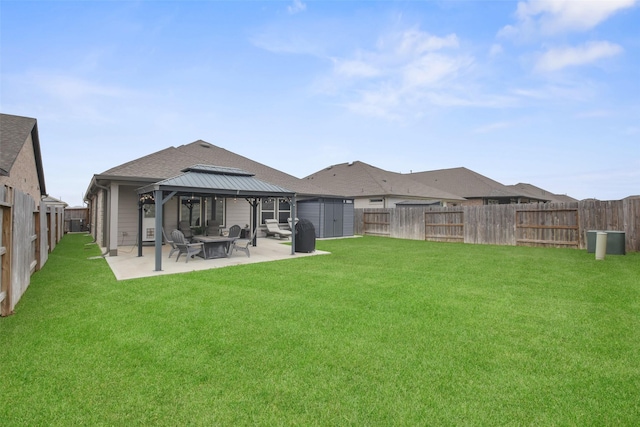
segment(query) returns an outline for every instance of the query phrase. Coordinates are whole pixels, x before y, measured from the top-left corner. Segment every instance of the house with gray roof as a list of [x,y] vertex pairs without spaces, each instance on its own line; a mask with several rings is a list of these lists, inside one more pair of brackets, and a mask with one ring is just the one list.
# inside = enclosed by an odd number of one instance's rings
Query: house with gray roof
[[[289,198],[267,195],[258,188],[244,189],[238,187],[235,194],[226,188],[208,189],[188,181],[198,174],[184,174],[191,170],[206,171],[217,175],[217,185],[221,185],[222,175],[237,181],[238,176],[251,176],[254,183],[259,181],[282,189],[295,195],[296,203],[302,208],[305,203],[331,203],[330,214],[348,217],[353,208],[352,202],[334,190],[327,190],[316,185],[204,141],[200,140],[176,147],[170,147],[114,167],[93,176],[84,197],[90,208],[90,218],[91,232],[100,246],[107,248],[109,255],[117,255],[118,246],[133,245],[139,240],[152,245],[161,230],[157,230],[156,218],[162,218],[161,226],[168,235],[182,221],[188,221],[190,226],[203,228],[215,223],[216,227],[223,231],[236,224],[242,227],[262,227],[265,219],[277,219],[284,227],[292,215],[292,204]],[[315,224],[317,237],[333,237],[324,234],[324,211],[308,219]],[[152,202],[154,190],[144,190],[151,188],[163,188],[163,199],[161,216],[155,214],[156,205]],[[340,235],[353,235],[353,221],[342,221],[344,227],[336,232]],[[257,217],[254,220],[252,207],[257,202]],[[335,212],[333,205],[345,206],[341,212]],[[142,209],[142,227],[139,226],[139,213]],[[233,169],[235,173],[224,173]]]
[[550,197],[536,196],[514,187],[508,187],[492,179],[464,167],[452,168],[412,173],[405,175],[416,182],[455,194],[464,198],[463,205],[509,204],[518,203],[537,203],[550,201]]
[[517,192],[529,195],[533,198],[543,198],[548,199],[549,202],[554,203],[560,203],[577,202],[578,200],[565,194],[555,194],[551,192],[538,187],[531,184],[525,183],[520,183],[513,185],[507,185],[507,187],[512,188]]
[[461,203],[465,201],[463,197],[441,189],[421,183],[407,175],[384,170],[360,161],[331,165],[330,166],[306,177],[306,181],[325,188],[331,188],[353,199],[356,208],[391,208],[401,205],[439,205],[444,206]]
[[18,189],[24,193],[29,194],[34,200],[37,207],[42,197],[46,195],[45,179],[40,147],[40,142],[38,132],[37,120],[33,118],[4,114],[0,114],[0,185]]

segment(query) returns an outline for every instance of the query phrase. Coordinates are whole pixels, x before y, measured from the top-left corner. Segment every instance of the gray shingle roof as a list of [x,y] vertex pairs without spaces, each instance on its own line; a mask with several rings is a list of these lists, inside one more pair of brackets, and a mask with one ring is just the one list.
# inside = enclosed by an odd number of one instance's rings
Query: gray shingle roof
[[407,175],[412,179],[423,184],[456,194],[466,198],[501,197],[517,197],[526,195],[478,173],[463,167],[446,169],[430,171],[418,172]]
[[0,169],[8,176],[16,159],[23,147],[28,137],[36,124],[36,119],[5,114],[0,114]]
[[574,202],[579,201],[567,195],[561,195],[553,193],[531,184],[525,183],[519,183],[514,185],[509,185],[506,187],[512,188],[516,191],[529,195],[536,198],[542,199],[546,199],[554,203],[561,203]]
[[457,201],[464,199],[456,194],[426,185],[411,179],[409,175],[386,171],[363,162],[357,161],[356,162],[339,164],[331,166],[306,177],[306,179],[321,187],[333,188],[348,197],[393,196],[415,198],[424,198]]
[[176,176],[184,169],[195,164],[203,164],[242,169],[254,174],[256,178],[293,190],[300,195],[340,195],[333,190],[321,188],[303,180],[204,141],[199,140],[189,144],[165,149],[112,168],[98,175],[97,178],[111,178],[135,180],[141,178],[145,180],[160,180]]
[[40,144],[37,126],[37,120],[33,118],[4,114],[0,113],[0,175],[9,176],[12,168],[20,152],[30,136],[32,141],[36,167],[39,181],[39,185],[41,194],[46,194],[45,180],[40,148]]

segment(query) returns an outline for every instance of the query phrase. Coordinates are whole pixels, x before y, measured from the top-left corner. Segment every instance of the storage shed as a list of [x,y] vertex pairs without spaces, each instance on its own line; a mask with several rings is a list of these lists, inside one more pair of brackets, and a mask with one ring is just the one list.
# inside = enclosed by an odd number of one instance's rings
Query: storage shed
[[298,218],[309,220],[314,225],[316,233],[316,237],[321,238],[353,236],[354,232],[354,203],[353,199],[334,198],[322,197],[302,200],[298,200],[297,207]]

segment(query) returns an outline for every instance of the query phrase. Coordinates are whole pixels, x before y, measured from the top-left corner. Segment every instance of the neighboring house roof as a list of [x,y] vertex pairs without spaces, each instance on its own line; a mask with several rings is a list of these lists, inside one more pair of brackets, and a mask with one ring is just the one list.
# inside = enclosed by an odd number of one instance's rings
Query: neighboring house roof
[[[295,191],[298,195],[333,196],[340,195],[332,190],[322,189],[306,181],[267,166],[204,141],[199,140],[192,143],[175,147],[171,147],[128,162],[105,171],[95,176],[93,180],[113,180],[155,182],[179,175],[182,170],[196,164],[205,164],[231,168],[238,168],[254,174],[256,178]],[[88,193],[92,190],[90,185]]]
[[506,186],[513,189],[518,192],[521,192],[525,194],[531,195],[531,197],[548,199],[550,202],[557,203],[561,203],[574,202],[579,201],[567,195],[561,195],[553,193],[531,184],[525,183],[519,183],[514,185],[510,185]]
[[[485,176],[463,167],[445,169],[412,173],[407,175],[418,182],[427,185],[462,196],[468,199],[498,197],[509,197],[513,198],[522,197],[532,197],[500,183]],[[548,200],[545,198],[537,198],[540,200]]]
[[6,114],[0,114],[0,175],[10,176],[12,168],[18,156],[31,134],[31,137],[40,190],[41,194],[45,195],[46,191],[44,175],[37,124],[36,118],[31,118]]
[[306,179],[321,187],[332,188],[348,197],[392,196],[397,197],[437,199],[441,200],[458,201],[464,200],[462,197],[440,189],[425,185],[414,180],[403,174],[386,171],[363,162],[358,161],[333,165],[306,177]]
[[253,174],[237,168],[229,168],[198,164],[184,169],[180,175],[160,181],[139,189],[138,193],[145,193],[155,190],[190,192],[198,194],[210,193],[230,195],[237,195],[238,197],[261,196],[289,197],[294,195],[294,191],[257,179]]
[[61,200],[50,196],[45,196],[47,197],[42,198],[43,201],[49,204],[55,205],[59,205],[65,207],[69,206],[68,205],[67,203]]

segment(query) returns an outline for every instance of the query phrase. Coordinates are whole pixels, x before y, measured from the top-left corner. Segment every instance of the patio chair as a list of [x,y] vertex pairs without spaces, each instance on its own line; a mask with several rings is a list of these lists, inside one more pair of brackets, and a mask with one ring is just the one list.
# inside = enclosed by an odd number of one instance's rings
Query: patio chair
[[173,230],[171,234],[172,239],[174,243],[178,249],[178,254],[176,258],[176,263],[180,257],[180,255],[184,253],[186,256],[186,262],[188,263],[189,259],[202,252],[203,252],[203,243],[189,243],[186,239],[183,233],[179,230]]
[[242,228],[238,225],[234,225],[229,228],[228,238],[229,237],[239,237],[241,233]]
[[288,238],[293,232],[289,230],[284,230],[280,228],[277,219],[267,219],[264,221],[267,229],[266,236],[277,236],[279,240],[282,237]]
[[171,246],[171,247],[168,258],[170,258],[173,253],[178,251],[178,249],[174,241],[168,238],[164,229],[165,228],[162,228],[162,232],[165,242]]
[[237,239],[232,243],[232,247],[230,252],[231,254],[235,251],[241,251],[246,253],[248,258],[250,255],[249,247],[256,236],[258,229],[256,226],[250,238],[246,239]]
[[181,231],[184,237],[189,243],[191,242],[194,235],[191,229],[188,221],[184,220],[180,221],[178,226],[178,230]]

